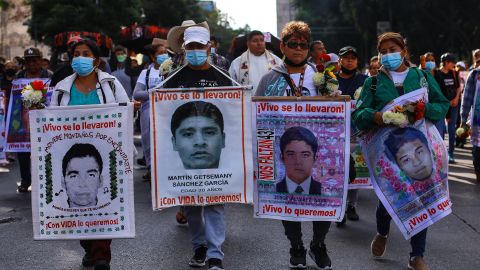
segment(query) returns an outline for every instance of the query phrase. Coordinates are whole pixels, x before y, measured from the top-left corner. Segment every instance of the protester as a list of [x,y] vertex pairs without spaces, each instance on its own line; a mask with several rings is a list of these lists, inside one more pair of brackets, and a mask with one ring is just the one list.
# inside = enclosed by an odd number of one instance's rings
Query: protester
[[210,40],[211,44],[211,50],[209,55],[212,63],[217,66],[221,68],[223,71],[227,72],[230,66],[230,61],[226,58],[218,53],[218,42],[215,36],[211,36]]
[[121,83],[125,90],[129,98],[131,99],[133,94],[131,78],[130,76],[126,74],[125,69],[125,64],[127,60],[127,49],[122,46],[117,46],[114,50],[114,57],[111,57],[115,59],[116,60],[111,62],[116,65],[113,66],[111,63],[112,72],[111,75],[115,76]]
[[281,63],[281,59],[266,49],[266,47],[263,33],[256,30],[250,32],[247,37],[247,44],[248,50],[234,60],[231,65],[229,71],[231,77],[236,81],[243,85],[252,85],[254,90],[256,89],[259,82],[262,77],[275,66]]
[[436,63],[434,54],[432,52],[428,52],[419,57],[420,58],[421,68],[429,72],[433,75],[435,74],[436,67]]
[[169,59],[166,49],[166,40],[161,40],[151,47],[149,54],[150,59],[153,63],[151,67],[145,69],[141,72],[136,84],[133,95],[134,100],[141,102],[140,117],[140,123],[142,138],[142,145],[147,168],[147,172],[142,176],[145,181],[150,181],[151,177],[151,171],[150,164],[151,166],[150,147],[150,117],[149,111],[150,109],[149,94],[148,90],[156,87],[162,82],[163,76],[160,69],[160,65],[166,60]]
[[[16,77],[17,79],[26,78],[50,78],[53,74],[47,70],[42,68],[42,54],[38,48],[30,48],[24,51],[24,55],[25,69],[18,72]],[[30,152],[18,152],[17,155],[19,162],[19,167],[21,178],[21,184],[17,188],[17,192],[23,193],[27,192],[31,184],[31,167]]]
[[[175,27],[170,30],[168,37],[178,37],[183,36],[183,41],[176,38],[168,38],[170,48],[179,48],[183,45],[185,49],[185,58],[188,63],[175,73],[171,74],[165,81],[162,87],[168,88],[212,87],[225,86],[229,86],[233,83],[227,76],[216,67],[207,61],[208,56],[210,52],[210,37],[209,28],[193,24],[192,26],[182,27]],[[209,270],[223,270],[223,264],[224,254],[222,250],[222,245],[225,239],[225,216],[223,203],[218,205],[198,206],[185,206],[185,212],[188,222],[188,227],[191,234],[191,240],[194,250],[194,254],[188,264],[193,267],[201,267],[205,265],[205,261],[207,261]]]
[[[479,115],[479,111],[475,109],[480,105],[478,99],[475,99],[479,92],[478,86],[480,85],[479,82],[480,66],[470,71],[465,85],[464,92],[461,109],[461,127],[467,130],[467,122],[470,122],[470,130],[472,130],[471,135],[471,140],[473,147],[472,151],[473,159],[473,163],[476,176],[476,180],[479,185],[480,183],[480,146],[478,136],[479,136],[478,131],[480,128],[478,119]],[[470,112],[473,106],[473,117],[470,117]]]
[[[443,94],[450,102],[450,108],[446,116],[448,124],[447,127],[449,142],[448,148],[449,158],[449,163],[455,163],[454,155],[456,123],[459,112],[459,108],[458,104],[460,97],[461,91],[457,72],[455,70],[456,58],[450,53],[446,53],[441,56],[441,65],[440,69],[434,71],[435,78],[441,89]],[[437,128],[442,136],[443,137],[445,130],[445,120],[441,119],[436,124]]]
[[[381,56],[381,60],[382,66],[377,76],[368,78],[365,83],[356,109],[352,116],[354,124],[361,130],[368,131],[385,125],[380,110],[394,99],[402,95],[424,87],[428,87],[428,102],[425,106],[425,118],[431,121],[437,121],[443,118],[448,110],[449,104],[447,99],[443,96],[439,87],[434,78],[429,74],[415,67],[410,67],[405,58],[407,51],[404,38],[398,33],[388,32],[379,36],[377,48]],[[376,213],[377,232],[371,244],[371,251],[374,257],[382,257],[385,252],[391,218],[387,211],[380,201]],[[425,270],[429,269],[423,258],[426,242],[427,228],[410,238],[412,250],[408,264],[408,269],[419,270]]]
[[208,23],[205,21],[200,23],[196,23],[192,20],[184,20],[180,26],[175,26],[168,32],[167,37],[167,45],[169,49],[175,54],[172,58],[173,64],[173,69],[176,69],[186,64],[184,54],[182,50],[183,38],[183,34],[185,29],[191,26],[200,26],[209,29]]
[[[341,69],[337,77],[339,84],[339,89],[343,95],[349,95],[353,99],[355,93],[357,89],[362,87],[367,77],[366,75],[362,74],[358,71],[358,54],[356,48],[351,46],[347,46],[340,49],[339,54],[340,58],[339,63]],[[337,226],[342,226],[346,223],[346,219],[354,221],[358,221],[359,217],[356,211],[356,206],[358,198],[358,189],[349,189],[347,196],[347,205],[346,214],[343,220],[337,223]]]
[[[129,102],[129,99],[124,89],[117,78],[99,70],[98,66],[100,62],[100,51],[95,42],[88,40],[80,40],[72,46],[73,57],[71,65],[74,73],[61,81],[57,84],[54,90],[51,101],[50,106],[61,106],[84,105]],[[85,254],[82,260],[82,265],[86,267],[94,266],[94,270],[99,270],[110,269],[111,253],[111,239],[105,239],[101,240],[80,240],[80,244],[85,249]]]
[[317,65],[321,64],[321,60],[319,56],[322,54],[326,54],[327,52],[326,48],[323,42],[319,40],[318,40],[311,42],[309,53],[310,51],[310,56],[308,61],[316,66]]
[[378,56],[373,56],[370,60],[368,68],[368,72],[367,76],[372,77],[370,76],[375,76],[377,75],[381,65],[380,64]]
[[480,65],[480,49],[476,49],[472,51],[472,64],[470,68],[470,69],[474,69],[479,67]]
[[[315,96],[319,95],[313,81],[313,77],[316,71],[315,65],[307,62],[308,56],[309,43],[311,39],[311,32],[309,27],[306,23],[298,21],[293,21],[286,24],[281,33],[281,42],[280,47],[285,57],[284,62],[277,66],[272,68],[272,70],[262,77],[255,94],[257,96],[294,96],[298,95],[307,96]],[[313,221],[313,238],[310,244],[310,248],[309,255],[320,269],[331,269],[332,264],[327,252],[325,241],[331,222],[319,221]],[[301,222],[286,221],[282,219],[282,223],[285,230],[285,234],[291,245],[289,267],[293,269],[298,268],[306,268],[306,250],[303,243],[302,236]],[[271,87],[276,85],[283,85],[283,87]],[[280,84],[285,81],[286,79],[287,83]]]

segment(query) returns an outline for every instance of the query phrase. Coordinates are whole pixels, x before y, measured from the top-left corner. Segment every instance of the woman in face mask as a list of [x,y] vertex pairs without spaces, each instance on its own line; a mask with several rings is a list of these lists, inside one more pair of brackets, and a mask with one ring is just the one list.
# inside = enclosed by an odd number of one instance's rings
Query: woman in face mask
[[145,163],[147,167],[147,171],[143,176],[144,181],[150,181],[151,177],[150,164],[150,133],[149,122],[150,124],[149,115],[149,96],[148,89],[154,88],[163,81],[163,76],[160,69],[160,65],[169,58],[165,46],[162,44],[158,44],[153,46],[149,57],[152,63],[152,65],[148,68],[143,70],[140,74],[134,89],[133,96],[134,100],[141,102],[140,117],[140,125],[142,137],[142,144],[144,155]]
[[[82,40],[72,46],[73,57],[71,65],[74,73],[56,84],[49,106],[92,105],[90,104],[124,103],[129,102],[129,98],[121,84],[115,77],[101,71],[97,68],[100,61],[100,51],[94,42],[89,40]],[[85,254],[82,260],[83,266],[88,267],[94,266],[94,269],[110,269],[111,251],[110,247],[112,239],[105,240],[81,240],[80,243],[85,250]]]
[[[403,37],[398,33],[388,32],[379,36],[377,46],[380,56],[382,66],[376,78],[372,82],[372,77],[368,78],[365,83],[361,92],[361,96],[357,102],[357,107],[352,116],[354,124],[361,130],[368,131],[380,126],[385,125],[382,118],[382,114],[381,110],[394,99],[402,95],[424,87],[428,87],[428,103],[425,104],[424,114],[427,119],[434,122],[444,118],[450,105],[448,100],[444,97],[437,83],[431,74],[416,67],[410,67],[405,59],[407,52],[406,44]],[[377,232],[371,244],[371,252],[376,257],[382,257],[385,251],[391,218],[382,203],[380,201],[376,211]],[[423,254],[425,250],[427,229],[424,230],[413,236],[410,241],[412,249],[408,265],[409,269],[428,269],[428,267],[423,259]]]
[[434,55],[432,52],[428,52],[421,56],[420,57],[421,69],[428,71],[429,71],[433,76],[436,68],[436,63]]

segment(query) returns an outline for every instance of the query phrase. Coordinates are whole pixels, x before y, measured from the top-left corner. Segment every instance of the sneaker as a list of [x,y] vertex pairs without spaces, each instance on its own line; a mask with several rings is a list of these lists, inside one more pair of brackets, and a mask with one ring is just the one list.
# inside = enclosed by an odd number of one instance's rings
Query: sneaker
[[200,246],[195,250],[194,255],[189,262],[189,265],[193,267],[201,267],[205,266],[205,264],[207,248],[206,246]]
[[289,267],[292,269],[305,269],[306,267],[306,250],[303,246],[303,243],[302,245],[298,245],[294,247],[290,248],[290,258]]
[[346,215],[348,219],[354,221],[358,221],[359,219],[359,217],[357,213],[356,212],[356,208],[353,206],[348,206],[346,211]]
[[448,160],[449,164],[455,164],[456,162],[454,158],[453,154],[449,154],[448,156]]
[[408,265],[408,269],[415,270],[430,270],[430,269],[425,262],[423,258],[424,257],[417,256],[410,259]]
[[343,221],[337,222],[336,221],[336,226],[339,227],[344,227],[346,223],[347,219],[346,214],[343,219],[341,220]]
[[208,260],[208,270],[224,270],[222,263],[222,260],[215,258],[211,258],[209,259]]
[[96,262],[93,269],[96,270],[110,270],[110,266],[109,262],[108,262],[104,260],[101,260]]
[[85,253],[85,254],[82,259],[82,265],[85,267],[90,267],[94,266],[94,263],[91,257],[88,253]]
[[316,264],[319,269],[333,269],[331,261],[327,253],[327,250],[325,244],[321,244],[321,245],[317,244],[313,244],[313,241],[310,245],[309,255],[310,257]]
[[29,191],[29,187],[24,186],[20,185],[18,186],[17,187],[17,192],[20,193],[25,193]]
[[377,233],[372,241],[371,246],[371,251],[372,255],[376,258],[380,258],[384,255],[386,248],[387,236],[383,236]]

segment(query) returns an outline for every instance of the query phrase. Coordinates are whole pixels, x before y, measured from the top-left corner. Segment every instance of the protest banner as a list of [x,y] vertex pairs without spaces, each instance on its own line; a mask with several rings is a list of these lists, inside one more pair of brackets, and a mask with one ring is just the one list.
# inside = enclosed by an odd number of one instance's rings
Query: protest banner
[[254,137],[254,169],[256,177],[254,200],[254,216],[260,218],[266,218],[296,221],[341,221],[344,215],[346,203],[346,197],[348,186],[350,126],[350,104],[349,97],[342,96],[336,98],[314,97],[254,97],[252,109],[255,124]]
[[[349,189],[373,189],[373,185],[372,185],[369,173],[367,163],[366,165],[365,159],[363,155],[361,146],[358,141],[356,134],[360,132],[358,130],[353,123],[351,123],[351,135],[350,148],[352,159],[353,157],[355,172],[355,179],[349,183]],[[351,100],[351,110],[352,114],[356,107],[356,100]]]
[[133,106],[129,104],[109,104],[107,105],[94,105],[59,107],[30,111],[30,121],[32,144],[32,207],[34,240],[131,238],[135,236],[133,186]]
[[[375,192],[406,239],[410,238],[419,232],[451,213],[451,204],[448,187],[448,154],[444,142],[435,126],[423,117],[404,127],[389,125],[364,135],[360,140],[370,173]],[[427,91],[425,87],[401,96],[383,108],[382,112],[409,110],[408,107],[422,101],[427,103]]]
[[6,156],[6,154],[4,150],[5,134],[5,93],[4,91],[0,91],[0,142],[1,140],[0,147],[0,164],[4,164],[7,163]]
[[196,88],[152,90],[150,94],[151,143],[152,150],[152,204],[154,210],[180,205],[203,205],[227,203],[253,203],[253,196],[251,126],[251,92],[244,87],[209,87],[200,89]]
[[34,78],[32,79],[17,79],[12,81],[12,85],[8,108],[8,112],[6,124],[6,129],[5,152],[30,152],[30,137],[29,118],[28,114],[29,110],[22,105],[22,89],[33,81],[43,81],[46,85],[48,90],[47,97],[47,105],[48,105],[51,95],[53,89],[49,85],[50,79],[44,78]]

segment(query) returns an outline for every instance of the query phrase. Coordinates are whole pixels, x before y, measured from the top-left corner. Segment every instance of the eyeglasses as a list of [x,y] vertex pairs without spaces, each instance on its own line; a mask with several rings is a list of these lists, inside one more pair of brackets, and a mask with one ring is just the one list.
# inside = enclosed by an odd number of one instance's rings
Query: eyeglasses
[[287,47],[291,49],[297,49],[295,48],[300,47],[300,49],[304,50],[308,49],[308,43],[302,42],[298,42],[290,41],[286,43]]

